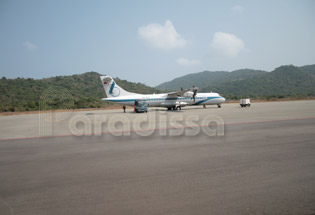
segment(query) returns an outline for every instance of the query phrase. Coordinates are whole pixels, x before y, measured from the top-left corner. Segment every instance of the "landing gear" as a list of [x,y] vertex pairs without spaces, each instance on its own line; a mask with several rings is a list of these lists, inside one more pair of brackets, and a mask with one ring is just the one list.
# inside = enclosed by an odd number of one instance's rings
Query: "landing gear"
[[170,111],[171,110],[176,110],[176,109],[175,105],[174,107],[169,107],[166,109]]
[[217,104],[218,108],[221,108],[221,104]]
[[179,109],[180,110],[181,110],[181,106],[175,106],[171,107],[168,107],[167,110],[170,110],[168,111],[173,110],[174,110],[174,111]]
[[206,108],[206,105],[203,105],[203,108]]

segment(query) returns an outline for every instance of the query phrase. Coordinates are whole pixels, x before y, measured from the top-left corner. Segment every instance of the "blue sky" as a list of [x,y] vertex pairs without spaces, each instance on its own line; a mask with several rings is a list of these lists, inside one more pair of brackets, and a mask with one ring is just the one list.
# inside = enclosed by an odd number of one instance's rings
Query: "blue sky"
[[76,74],[93,71],[153,86],[183,75],[207,70],[214,71],[230,71],[243,68],[261,69],[271,71],[280,65],[291,64],[299,66],[315,63],[315,1],[197,1],[144,1],[60,1],[30,0],[26,1],[6,0],[0,0],[0,75],[10,78],[21,77],[28,77],[37,78]]

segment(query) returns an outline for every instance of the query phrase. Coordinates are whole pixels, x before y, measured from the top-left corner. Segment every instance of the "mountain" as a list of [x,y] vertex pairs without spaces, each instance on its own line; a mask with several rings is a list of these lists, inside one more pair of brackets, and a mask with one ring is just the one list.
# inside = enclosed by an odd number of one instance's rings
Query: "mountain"
[[246,69],[236,70],[231,72],[221,71],[214,72],[206,71],[198,73],[190,74],[177,78],[171,81],[160,84],[155,88],[162,90],[179,90],[181,87],[186,88],[192,87],[193,85],[198,87],[200,92],[218,92],[229,99],[238,99],[242,97],[259,98],[265,99],[267,98],[300,97],[315,96],[315,65],[309,65],[298,67],[291,65],[281,66],[270,72],[259,70]]
[[[101,98],[105,97],[105,93],[100,78],[100,74],[93,72],[88,72],[80,75],[62,76],[58,76],[50,78],[38,79],[24,78],[8,79],[4,77],[0,80],[0,111],[14,111],[35,110],[39,110],[40,101],[44,99],[40,97],[45,94],[49,101],[50,99],[49,107],[56,109],[62,108],[63,106],[58,99],[51,100],[52,94],[56,94],[57,97],[62,96],[67,98],[71,95],[74,101],[74,108],[86,108],[103,107],[108,104],[101,101]],[[140,83],[134,83],[116,78],[115,80],[120,86],[129,91],[141,93],[158,93],[159,91]],[[50,92],[50,97],[47,93]],[[44,91],[48,89],[50,91]]]
[[229,82],[231,81],[242,80],[262,75],[268,72],[260,70],[245,69],[241,69],[232,72],[220,71],[210,72],[212,71],[205,71],[197,73],[190,74],[180,77],[168,82],[163,83],[155,87],[156,89],[163,90],[178,90],[182,88],[186,89],[190,88],[194,85],[201,89],[210,86],[215,85],[219,83]]
[[282,66],[277,68],[273,71],[257,76],[241,80],[236,80],[222,83],[218,83],[214,85],[209,85],[208,87],[202,88],[202,91],[207,92],[211,91],[218,92],[224,96],[231,99],[237,99],[241,97],[262,98],[271,98],[294,97],[300,97],[315,96],[315,66],[313,65],[301,67],[297,67],[292,65]]
[[306,72],[313,74],[315,74],[315,64],[313,65],[308,65],[300,67],[300,69],[301,69]]

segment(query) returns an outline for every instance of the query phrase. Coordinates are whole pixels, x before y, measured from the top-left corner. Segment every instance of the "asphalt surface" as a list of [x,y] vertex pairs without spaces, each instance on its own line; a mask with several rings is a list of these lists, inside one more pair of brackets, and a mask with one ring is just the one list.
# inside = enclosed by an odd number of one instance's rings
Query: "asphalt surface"
[[[183,122],[174,127],[167,123],[162,129],[158,126],[152,130],[153,133],[145,137],[140,135],[135,131],[130,132],[129,136],[115,136],[102,128],[103,135],[74,136],[64,130],[53,137],[39,138],[35,136],[24,139],[19,139],[23,134],[16,134],[4,125],[13,126],[9,118],[0,119],[2,140],[0,142],[0,214],[154,214],[309,214],[315,214],[315,101],[301,101],[295,102],[261,103],[245,109],[232,104],[224,106],[220,109],[215,108],[201,109],[195,108],[180,112],[166,112],[166,118],[157,117],[157,124],[162,124],[172,116],[183,114],[184,120],[190,115],[200,116],[200,121],[208,115],[214,116],[216,123],[223,119],[224,125],[212,123],[205,126],[197,121],[200,128],[198,134],[191,136],[185,135],[185,131],[190,129]],[[203,132],[203,127],[217,131],[223,127],[225,132],[212,135]],[[32,116],[14,116],[10,119],[22,122]],[[134,122],[138,116],[127,112],[127,118]],[[181,135],[174,137],[170,131],[183,130]],[[89,112],[84,114],[90,117],[100,112]],[[17,129],[24,129],[25,125],[18,124]],[[12,132],[11,136],[2,132],[7,130]],[[106,112],[110,117],[117,112]]]

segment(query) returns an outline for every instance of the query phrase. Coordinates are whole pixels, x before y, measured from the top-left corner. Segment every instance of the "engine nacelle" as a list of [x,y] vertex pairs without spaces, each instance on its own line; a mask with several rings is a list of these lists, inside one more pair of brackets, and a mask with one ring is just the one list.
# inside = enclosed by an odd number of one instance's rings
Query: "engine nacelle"
[[186,102],[176,102],[176,107],[181,107],[179,108],[187,106],[189,104]]
[[183,96],[186,97],[193,97],[194,93],[190,91],[186,92],[185,92]]

